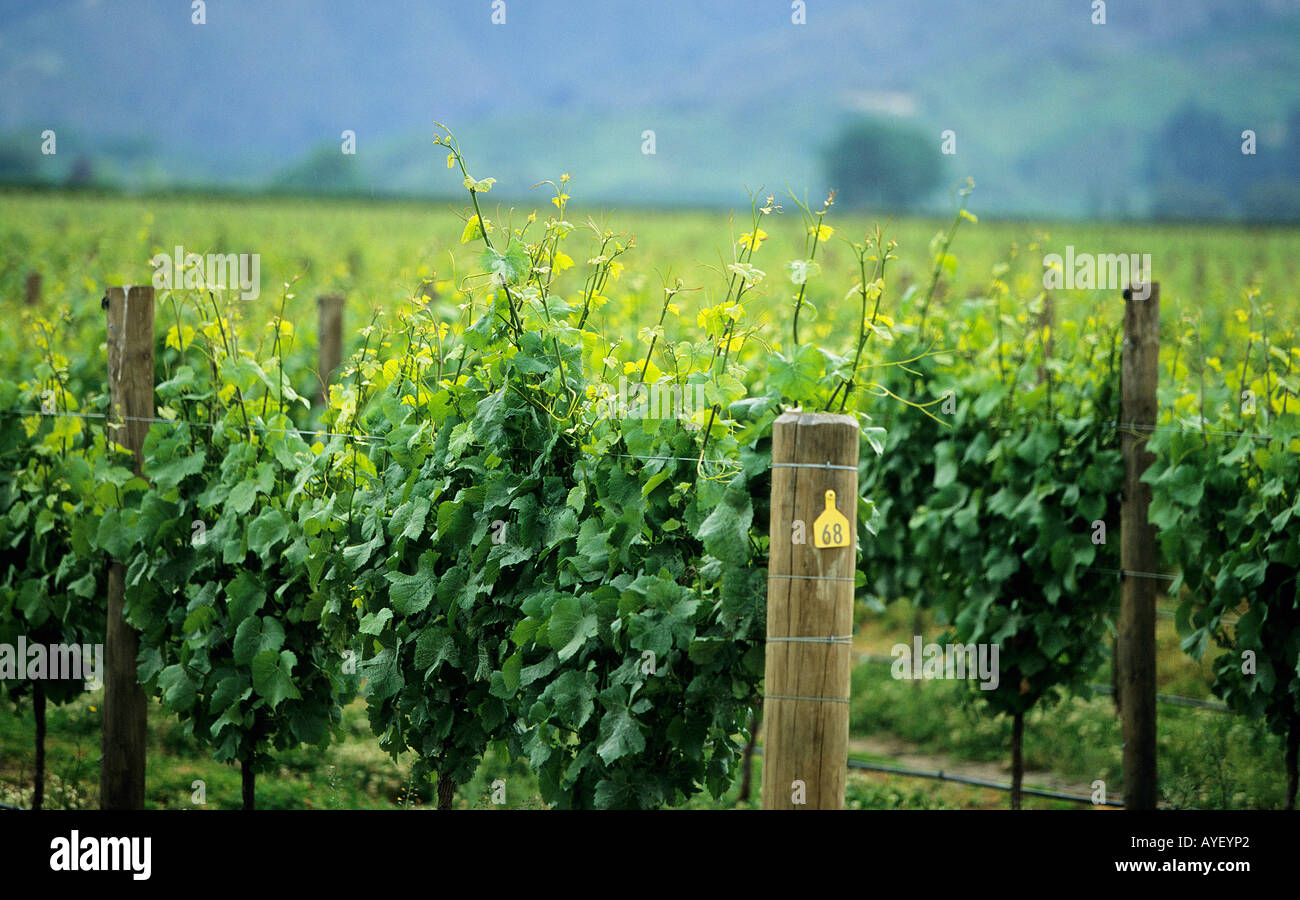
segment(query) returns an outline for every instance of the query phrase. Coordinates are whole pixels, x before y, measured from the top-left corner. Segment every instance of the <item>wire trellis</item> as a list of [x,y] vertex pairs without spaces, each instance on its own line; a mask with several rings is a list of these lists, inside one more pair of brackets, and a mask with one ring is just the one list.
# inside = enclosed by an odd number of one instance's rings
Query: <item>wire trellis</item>
[[1134,423],[1122,423],[1117,421],[1107,423],[1107,427],[1118,430],[1137,431],[1151,433],[1156,432],[1190,434],[1221,437],[1243,437],[1266,441],[1282,441],[1277,436],[1262,432],[1241,432],[1225,431],[1214,429],[1199,429],[1165,425],[1146,425]]
[[[1004,783],[955,774],[942,770],[921,770],[904,767],[884,765],[848,757],[846,767],[851,770],[879,772],[880,773],[945,781],[1007,792],[1012,791],[1012,785]],[[1073,794],[1028,786],[1021,786],[1021,795],[1032,796],[1104,807],[1123,808],[1122,800],[1108,801],[1104,803],[1096,803],[1091,796]],[[753,751],[756,756],[762,756],[762,747],[755,747]]]
[[[106,413],[95,412],[51,411],[20,409],[16,410],[0,410],[0,413],[17,416],[43,416],[69,417],[90,420],[111,420],[109,424],[120,422],[136,422],[165,425],[178,428],[184,425],[199,428],[216,429],[218,424],[180,419],[169,419],[158,417],[124,416],[110,416]],[[324,437],[363,441],[383,441],[384,437],[379,435],[274,427],[259,423],[249,422],[246,426],[242,424],[227,426],[239,430],[245,429],[265,433],[295,434],[301,437]],[[739,470],[738,460],[711,458],[658,455],[612,454],[617,457],[647,461],[681,461],[707,464],[736,465]]]
[[[214,429],[218,427],[216,423],[200,422],[189,420],[134,416],[110,416],[106,413],[94,413],[63,411],[19,410],[0,410],[5,414],[24,416],[53,416],[100,420],[111,419],[110,425],[119,422],[134,422],[169,425],[176,428],[186,425],[192,427]],[[271,427],[261,423],[250,422],[246,425],[229,426],[266,433],[282,433],[309,436],[338,437],[347,439],[368,440],[383,440],[380,436],[357,433],[340,433],[324,431]]]

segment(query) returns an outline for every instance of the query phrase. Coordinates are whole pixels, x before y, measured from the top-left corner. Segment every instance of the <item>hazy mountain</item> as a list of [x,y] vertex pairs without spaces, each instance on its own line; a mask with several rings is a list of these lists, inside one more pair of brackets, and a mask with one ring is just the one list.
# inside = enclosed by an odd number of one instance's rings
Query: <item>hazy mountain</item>
[[[208,183],[253,187],[311,183],[313,151],[339,147],[345,128],[358,136],[347,182],[380,191],[445,191],[455,184],[430,140],[434,118],[457,129],[478,177],[495,176],[502,195],[519,194],[538,181],[573,171],[577,196],[609,202],[740,203],[746,186],[824,193],[816,151],[855,109],[910,117],[934,132],[955,131],[958,153],[947,160],[950,183],[971,174],[978,182],[975,209],[1072,215],[1140,209],[1145,201],[1149,144],[1170,114],[1190,100],[1224,117],[1224,153],[1239,153],[1241,130],[1256,130],[1261,153],[1283,153],[1287,112],[1300,105],[1300,0],[1111,0],[1099,26],[1090,0],[1037,0],[1016,4],[954,0],[805,0],[657,0],[647,3],[594,0],[504,0],[505,25],[493,24],[492,0],[339,4],[209,0],[205,24],[193,24],[191,4],[125,0],[48,0],[36,5],[0,5],[0,129],[21,152],[37,153],[44,128],[58,133],[58,155],[35,158],[40,175],[62,179],[79,156],[129,186]],[[645,130],[655,131],[655,155],[642,154]],[[792,24],[796,5],[806,8],[806,24]]]

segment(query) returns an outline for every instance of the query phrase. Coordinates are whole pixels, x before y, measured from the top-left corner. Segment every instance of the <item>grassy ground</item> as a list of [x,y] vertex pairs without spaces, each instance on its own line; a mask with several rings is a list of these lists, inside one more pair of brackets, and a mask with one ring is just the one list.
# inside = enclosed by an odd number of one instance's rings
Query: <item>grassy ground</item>
[[[1281,741],[1259,724],[1228,713],[1160,704],[1158,708],[1158,751],[1162,802],[1172,806],[1206,808],[1281,808],[1285,783]],[[901,681],[892,679],[888,662],[861,662],[855,669],[852,688],[851,731],[855,736],[891,736],[922,753],[960,760],[996,763],[1002,771],[1001,780],[1009,780],[1010,719],[985,715],[973,701],[968,685],[943,681]],[[1122,795],[1121,737],[1112,699],[1099,693],[1090,698],[1069,698],[1051,708],[1036,708],[1026,719],[1024,752],[1026,769],[1050,772],[1054,781],[1076,794],[1092,795],[1094,781],[1104,780],[1109,797]],[[1157,691],[1199,699],[1211,699],[1209,666],[1182,654],[1171,618],[1157,620]],[[860,625],[855,648],[879,660],[895,642],[909,642],[914,631],[912,608],[899,601]],[[921,631],[929,641],[938,637],[944,628],[922,615]],[[1095,681],[1109,684],[1110,672],[1103,669]]]
[[[393,761],[370,734],[363,701],[357,701],[343,711],[343,739],[323,752],[304,748],[277,755],[278,770],[257,776],[257,804],[260,809],[380,809],[428,806],[432,792],[411,782],[408,760]],[[153,704],[149,715],[147,787],[146,805],[151,808],[193,808],[232,809],[240,807],[240,771],[196,752],[179,724]],[[98,799],[99,705],[102,692],[86,695],[65,707],[51,708],[48,719],[46,807],[51,808],[95,808]],[[31,803],[34,728],[29,709],[19,716],[0,714],[0,803],[27,807]],[[522,764],[507,765],[490,755],[472,781],[457,790],[458,807],[490,806],[491,783],[498,778],[506,781],[506,807],[541,807],[534,781]]]

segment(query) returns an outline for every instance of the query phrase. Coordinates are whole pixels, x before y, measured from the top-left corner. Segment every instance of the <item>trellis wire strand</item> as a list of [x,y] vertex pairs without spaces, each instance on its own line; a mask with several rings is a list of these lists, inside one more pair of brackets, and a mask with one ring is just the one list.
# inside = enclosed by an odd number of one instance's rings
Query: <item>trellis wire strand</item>
[[[110,416],[106,413],[89,413],[65,411],[46,412],[38,410],[0,410],[5,414],[27,416],[57,416],[87,419],[111,419],[110,424],[120,421],[170,425],[177,428],[184,424],[193,427],[214,429],[218,426],[212,423],[154,417],[126,416]],[[275,433],[292,433],[301,436],[317,436],[338,437],[362,440],[381,440],[380,436],[364,434],[350,434],[325,431],[280,428],[252,423],[246,425],[250,430]],[[243,430],[244,426],[230,426],[236,430]]]
[[1146,425],[1131,423],[1109,422],[1108,427],[1120,430],[1190,434],[1197,434],[1224,437],[1246,437],[1259,440],[1282,440],[1272,435],[1260,432],[1239,432],[1223,431],[1212,429],[1197,429],[1174,426]]
[[[247,426],[250,430],[263,432],[296,434],[300,436],[338,437],[346,439],[376,441],[383,440],[383,436],[358,433],[354,434],[304,429],[281,428],[251,423]],[[113,422],[124,421],[175,426],[187,425],[200,428],[217,428],[216,424],[177,419],[167,419],[158,417],[116,416],[111,418]],[[92,413],[65,411],[17,410],[0,410],[0,413],[22,416],[57,416],[87,419],[111,419],[107,413]],[[696,463],[700,462],[698,457],[620,454],[613,454],[617,457],[650,461],[657,460],[672,460]],[[704,459],[703,463],[715,463],[724,464],[738,461],[724,459]],[[242,426],[228,426],[243,431]]]

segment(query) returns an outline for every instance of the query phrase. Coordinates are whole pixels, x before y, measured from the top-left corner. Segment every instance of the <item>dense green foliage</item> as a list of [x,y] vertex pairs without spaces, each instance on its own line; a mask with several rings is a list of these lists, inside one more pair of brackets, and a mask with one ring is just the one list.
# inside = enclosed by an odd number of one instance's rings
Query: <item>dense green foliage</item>
[[[67,398],[58,392],[53,371],[47,364],[40,385],[24,392],[11,382],[0,383],[0,410],[26,409],[38,413],[22,419],[5,415],[6,425],[0,432],[0,457],[6,461],[0,472],[0,643],[14,648],[20,635],[33,644],[95,645],[103,642],[104,620],[93,599],[103,596],[105,573],[90,548],[96,541],[94,518],[89,514],[99,503],[108,502],[132,475],[105,453],[102,435],[97,442],[79,419],[56,414],[66,411]],[[47,699],[58,704],[71,700],[87,688],[83,678],[46,680],[41,684]],[[10,676],[0,680],[0,690],[12,700],[29,694],[35,682]],[[40,416],[42,407],[55,414]]]
[[[1150,443],[1158,458],[1145,477],[1153,487],[1152,520],[1159,529],[1164,552],[1180,572],[1172,590],[1185,586],[1177,618],[1184,649],[1200,659],[1212,644],[1224,650],[1213,660],[1213,691],[1238,713],[1266,721],[1270,730],[1286,739],[1294,803],[1296,758],[1300,742],[1300,496],[1300,411],[1296,407],[1297,384],[1294,373],[1300,354],[1287,341],[1276,347],[1271,304],[1260,304],[1257,291],[1247,291],[1241,323],[1247,326],[1241,367],[1227,370],[1221,383],[1202,384],[1175,423],[1154,433]],[[1206,360],[1202,350],[1195,361],[1201,370],[1222,368],[1217,359]]]
[[[223,409],[225,421],[209,429],[185,423],[169,431],[153,430],[144,455],[151,486],[139,497],[137,510],[123,512],[118,541],[103,548],[117,557],[129,559],[127,620],[142,634],[138,676],[185,724],[187,733],[213,748],[217,761],[239,761],[255,772],[265,768],[270,750],[327,743],[330,726],[339,722],[339,707],[355,690],[357,679],[342,670],[342,658],[319,638],[320,604],[311,598],[303,565],[308,545],[295,508],[302,472],[310,472],[313,458],[308,446],[297,434],[283,430],[287,419],[270,415],[254,439],[239,427],[240,403]],[[195,390],[191,370],[182,366],[178,376],[158,391],[163,399],[185,393],[192,403],[207,405],[212,401]],[[257,402],[252,394],[242,404]]]
[[[926,570],[924,601],[940,610],[958,643],[997,644],[1000,649],[1000,681],[996,689],[980,693],[1001,712],[1023,712],[1044,696],[1052,697],[1060,686],[1082,689],[1104,659],[1116,594],[1119,540],[1106,540],[1106,525],[1118,536],[1118,498],[1123,469],[1114,428],[1118,379],[1115,365],[1102,365],[1102,378],[1073,382],[1057,374],[1086,371],[1082,352],[1077,357],[1058,339],[1043,384],[1034,384],[1033,369],[1022,365],[1002,376],[989,355],[950,381],[937,381],[956,411],[937,414],[952,430],[927,450],[933,457],[933,479],[906,523],[910,557]],[[1048,403],[1047,376],[1054,386]]]
[[[744,298],[764,276],[751,262],[764,239],[758,222],[771,210],[753,209],[751,231],[739,241],[725,299],[699,317],[707,333],[700,339],[671,341],[662,327],[678,290],[668,287],[645,356],[625,365],[612,355],[615,342],[590,330],[590,314],[632,243],[596,228],[586,292],[571,303],[550,288],[554,273],[572,261],[562,248],[577,229],[565,220],[564,179],[555,188],[555,211],[534,239],[529,228],[501,229],[482,219],[477,198],[492,182],[470,178],[455,140],[447,137],[448,164],[460,166],[473,205],[461,240],[483,243],[480,264],[491,278],[470,295],[463,341],[452,344],[426,308],[411,309],[377,343],[406,349],[381,363],[359,359],[357,379],[336,389],[330,421],[334,431],[359,426],[378,439],[362,453],[339,444],[328,495],[349,506],[348,525],[315,538],[307,565],[327,606],[327,629],[361,636],[372,725],[387,749],[415,751],[425,766],[456,782],[469,778],[488,744],[498,741],[537,770],[544,800],[562,807],[650,807],[677,803],[704,787],[716,797],[728,787],[761,678],[764,583],[758,551],[766,540],[767,463],[765,443],[782,402],[810,398],[834,381],[816,361],[772,359],[767,389],[738,362]],[[649,387],[678,399],[672,416],[628,414],[606,376],[611,369],[632,377],[632,396]]]

